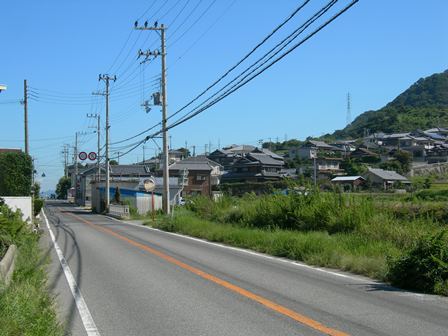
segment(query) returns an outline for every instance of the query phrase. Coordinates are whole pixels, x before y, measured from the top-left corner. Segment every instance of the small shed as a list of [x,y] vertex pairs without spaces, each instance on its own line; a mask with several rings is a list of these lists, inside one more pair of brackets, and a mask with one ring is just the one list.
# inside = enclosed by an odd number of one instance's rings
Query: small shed
[[361,176],[337,176],[331,180],[332,183],[336,185],[340,185],[342,186],[344,191],[356,190],[356,189],[365,184],[365,179]]
[[411,183],[407,178],[401,175],[394,171],[379,169],[381,168],[369,168],[367,173],[365,174],[365,178],[370,181],[374,185],[381,186],[385,190],[390,189],[395,184],[400,183],[398,184],[410,185]]

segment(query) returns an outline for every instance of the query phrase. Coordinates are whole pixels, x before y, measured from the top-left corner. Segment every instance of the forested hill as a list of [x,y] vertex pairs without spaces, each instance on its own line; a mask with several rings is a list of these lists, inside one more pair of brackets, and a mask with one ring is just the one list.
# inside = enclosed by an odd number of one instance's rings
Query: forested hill
[[349,125],[343,129],[336,131],[331,135],[324,136],[326,137],[339,139],[349,137],[353,138],[362,137],[365,129],[372,133],[380,131],[388,133],[404,131],[411,131],[417,129],[425,129],[433,127],[444,127],[448,126],[448,69],[442,73],[437,73],[425,78],[420,79],[405,91],[398,96],[384,107],[376,111],[368,111],[361,114]]

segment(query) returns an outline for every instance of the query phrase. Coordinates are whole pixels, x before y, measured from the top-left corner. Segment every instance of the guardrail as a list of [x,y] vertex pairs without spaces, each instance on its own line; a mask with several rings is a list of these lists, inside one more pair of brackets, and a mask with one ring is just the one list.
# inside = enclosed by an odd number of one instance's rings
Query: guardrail
[[17,254],[17,247],[14,245],[10,245],[5,255],[1,261],[0,262],[0,281],[5,283],[7,286],[10,282],[14,271],[15,266],[15,262]]
[[122,218],[125,219],[129,219],[130,217],[129,207],[128,205],[124,205],[110,204],[109,208],[109,212],[108,214],[114,217]]

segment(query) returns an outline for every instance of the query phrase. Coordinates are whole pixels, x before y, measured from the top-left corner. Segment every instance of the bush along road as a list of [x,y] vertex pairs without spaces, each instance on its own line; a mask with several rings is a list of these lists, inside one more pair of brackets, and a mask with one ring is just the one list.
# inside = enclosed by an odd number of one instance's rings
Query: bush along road
[[163,230],[181,233],[231,245],[304,262],[313,265],[335,268],[364,275],[388,282],[401,288],[433,294],[448,295],[448,236],[446,223],[448,211],[444,202],[423,201],[418,199],[398,200],[392,197],[379,201],[370,196],[349,195],[316,192],[305,195],[277,195],[257,196],[249,194],[241,198],[224,197],[217,202],[199,196],[189,201],[186,209],[179,209],[174,218],[160,217],[159,221],[147,223]]
[[47,289],[46,276],[46,258],[41,252],[39,245],[39,234],[33,232],[29,226],[22,221],[19,214],[10,210],[6,205],[0,205],[0,252],[5,250],[8,245],[15,244],[18,248],[18,254],[16,264],[11,283],[7,286],[0,283],[0,335],[18,335],[51,336],[63,335],[62,329],[57,319],[52,299]]

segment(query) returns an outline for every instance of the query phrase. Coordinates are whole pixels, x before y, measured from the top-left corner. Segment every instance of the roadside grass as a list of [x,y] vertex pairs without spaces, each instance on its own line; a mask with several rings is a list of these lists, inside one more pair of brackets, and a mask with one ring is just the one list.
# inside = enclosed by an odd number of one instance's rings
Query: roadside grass
[[47,289],[45,267],[46,261],[43,257],[40,251],[38,242],[39,236],[31,232],[28,227],[23,227],[19,234],[14,237],[13,243],[18,246],[18,256],[16,262],[16,266],[11,283],[7,288],[4,284],[0,284],[0,335],[51,336],[63,335],[63,330],[57,319],[52,298],[50,296]]
[[188,210],[180,210],[174,218],[165,218],[154,223],[150,222],[145,224],[167,231],[180,233],[230,245],[249,249],[276,256],[304,262],[313,265],[335,268],[384,280],[387,273],[387,261],[385,255],[398,255],[400,250],[389,241],[376,241],[368,239],[359,234],[337,234],[331,235],[326,232],[304,232],[285,230],[270,230],[242,227],[230,224],[224,224],[201,219]]
[[[308,264],[340,269],[386,281],[391,281],[400,287],[432,293],[448,295],[448,255],[433,238],[448,230],[448,210],[445,202],[431,202],[413,198],[409,199],[402,196],[378,199],[369,196],[343,195],[335,193],[317,193],[308,195],[267,195],[263,196],[247,195],[241,198],[224,197],[217,202],[201,197],[194,198],[185,209],[178,209],[175,218],[159,216],[155,224],[149,220],[146,224],[168,231],[176,232],[234,246],[246,248],[276,256],[302,261]],[[419,286],[412,285],[411,281],[401,281],[408,275],[398,276],[392,272],[403,273],[405,268],[396,267],[405,260],[411,260],[415,263],[418,258],[408,258],[409,255],[422,255],[426,260],[430,260],[435,252],[441,262],[427,262],[422,267],[415,265],[414,269],[429,269],[435,274],[439,275],[437,282]],[[428,248],[414,251],[423,244]]]

